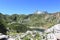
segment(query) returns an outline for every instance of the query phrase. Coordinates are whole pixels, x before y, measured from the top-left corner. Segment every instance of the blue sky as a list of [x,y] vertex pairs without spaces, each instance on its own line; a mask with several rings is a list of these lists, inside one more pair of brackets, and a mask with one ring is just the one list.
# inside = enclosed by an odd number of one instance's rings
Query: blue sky
[[16,14],[14,13],[21,14],[30,14],[36,11],[37,10],[46,11],[51,12],[55,12],[60,11],[60,0],[0,0],[0,12],[4,14]]

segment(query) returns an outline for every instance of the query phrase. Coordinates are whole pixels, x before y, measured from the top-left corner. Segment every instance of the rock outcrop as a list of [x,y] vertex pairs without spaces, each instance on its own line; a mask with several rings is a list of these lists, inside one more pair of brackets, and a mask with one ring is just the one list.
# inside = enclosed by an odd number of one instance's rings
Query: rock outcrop
[[[46,39],[49,40],[55,39],[54,40],[60,39],[60,24],[56,24],[58,25],[55,25],[45,31],[46,34],[47,32],[46,37]],[[49,37],[49,38],[48,39],[48,37]],[[52,37],[53,37],[53,38],[52,39]]]

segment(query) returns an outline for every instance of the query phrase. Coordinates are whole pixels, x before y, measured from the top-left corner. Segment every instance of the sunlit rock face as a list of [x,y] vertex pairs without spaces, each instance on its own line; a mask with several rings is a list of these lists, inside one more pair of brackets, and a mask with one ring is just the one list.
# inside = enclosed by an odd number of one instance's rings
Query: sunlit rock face
[[60,39],[60,24],[58,24],[54,26],[54,33],[57,39]]
[[[45,31],[45,32],[49,34],[46,35],[52,35],[51,33],[55,34],[54,35],[53,38],[55,35],[56,39],[60,39],[60,24],[56,24],[58,25],[55,25]],[[51,37],[53,36],[49,36]]]

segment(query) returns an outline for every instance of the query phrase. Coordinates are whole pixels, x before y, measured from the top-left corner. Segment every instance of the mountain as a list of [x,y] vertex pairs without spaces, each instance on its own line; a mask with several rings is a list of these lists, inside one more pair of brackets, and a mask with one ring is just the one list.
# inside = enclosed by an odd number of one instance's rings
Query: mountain
[[10,15],[5,15],[1,13],[0,14],[0,19],[1,19],[5,20],[3,21],[8,25],[6,26],[11,28],[12,25],[12,27],[15,26],[19,26],[21,24],[25,25],[27,27],[40,27],[41,29],[41,27],[46,29],[49,28],[54,25],[60,23],[60,12],[50,13],[49,13],[45,11],[37,11],[32,14],[26,15],[19,14],[21,15],[16,14]]

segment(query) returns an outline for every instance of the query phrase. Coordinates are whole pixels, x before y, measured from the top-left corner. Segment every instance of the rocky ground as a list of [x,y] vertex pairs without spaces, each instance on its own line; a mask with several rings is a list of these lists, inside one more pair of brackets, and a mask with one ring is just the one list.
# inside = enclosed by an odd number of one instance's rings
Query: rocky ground
[[58,25],[55,25],[48,29],[43,32],[34,30],[33,31],[29,31],[29,30],[24,33],[22,33],[14,35],[6,35],[0,34],[0,39],[2,39],[7,38],[4,40],[55,40],[60,39],[60,24],[56,24]]

